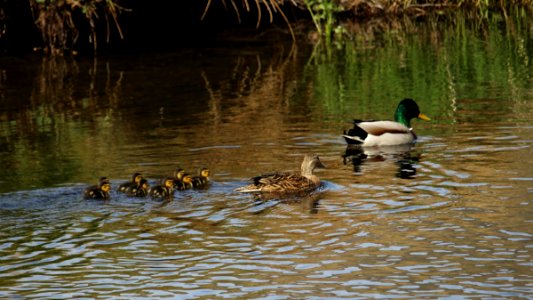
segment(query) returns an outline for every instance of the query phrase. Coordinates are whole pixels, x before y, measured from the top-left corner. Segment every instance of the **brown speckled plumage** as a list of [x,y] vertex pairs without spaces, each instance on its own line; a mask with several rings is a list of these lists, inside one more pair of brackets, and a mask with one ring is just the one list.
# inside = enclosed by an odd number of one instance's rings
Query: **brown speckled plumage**
[[320,186],[320,180],[317,176],[313,174],[314,169],[318,167],[324,167],[317,155],[306,155],[301,166],[301,174],[296,174],[284,172],[278,172],[265,174],[252,178],[253,184],[236,189],[237,192],[252,193],[272,193],[279,194],[310,193],[318,187]]

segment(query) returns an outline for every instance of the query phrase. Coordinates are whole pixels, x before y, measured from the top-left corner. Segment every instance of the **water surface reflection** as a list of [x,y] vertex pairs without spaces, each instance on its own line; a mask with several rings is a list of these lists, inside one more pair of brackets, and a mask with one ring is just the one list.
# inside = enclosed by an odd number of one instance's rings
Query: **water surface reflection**
[[[250,47],[194,50],[140,57],[109,57],[90,60],[43,62],[28,57],[2,65],[0,120],[0,225],[0,298],[205,298],[496,298],[531,298],[531,222],[533,115],[531,73],[524,71],[533,55],[530,29],[518,32],[518,38],[504,35],[496,24],[486,36],[465,28],[439,30],[440,39],[428,44],[433,27],[407,33],[391,33],[363,45],[356,41],[337,55],[309,57],[310,49]],[[388,119],[399,99],[411,95],[434,120],[430,123],[415,123],[420,142],[407,148],[383,149],[347,148],[340,136],[346,121],[354,117]],[[207,165],[214,172],[210,189],[176,192],[173,201],[162,202],[124,196],[113,190],[110,201],[84,201],[80,191],[100,176],[108,176],[115,187],[139,170],[153,182],[172,173],[178,165],[193,170]],[[316,172],[325,184],[320,192],[299,201],[262,200],[233,192],[255,174],[297,168],[304,153],[318,153],[328,169]]]
[[367,164],[373,164],[391,162],[398,166],[396,176],[403,179],[413,179],[416,174],[416,165],[420,162],[421,154],[416,151],[414,145],[407,144],[405,145],[378,147],[362,147],[354,145],[348,145],[343,155],[342,154],[344,166],[350,162],[353,166],[354,173],[363,174],[362,165]]

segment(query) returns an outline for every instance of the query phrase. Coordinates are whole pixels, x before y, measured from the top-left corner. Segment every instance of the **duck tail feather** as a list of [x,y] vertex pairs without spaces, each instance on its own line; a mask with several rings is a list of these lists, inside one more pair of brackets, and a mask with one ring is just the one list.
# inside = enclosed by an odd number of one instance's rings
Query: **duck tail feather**
[[353,128],[348,130],[346,133],[345,131],[343,136],[348,144],[359,144],[363,143],[366,138],[367,138],[368,134],[367,132],[356,124],[355,124]]
[[343,136],[345,140],[348,144],[361,144],[365,141],[363,140],[357,136],[343,135]]

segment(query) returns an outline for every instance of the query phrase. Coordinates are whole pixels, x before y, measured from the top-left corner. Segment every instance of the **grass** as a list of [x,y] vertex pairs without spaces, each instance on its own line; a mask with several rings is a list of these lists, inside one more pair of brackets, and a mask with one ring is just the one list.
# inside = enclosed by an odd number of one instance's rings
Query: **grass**
[[[287,12],[292,8],[300,11],[307,12],[315,27],[317,33],[318,41],[324,41],[328,48],[335,44],[335,40],[342,40],[346,33],[342,23],[347,20],[360,19],[371,19],[377,16],[391,18],[405,16],[416,18],[433,14],[451,16],[457,12],[468,13],[480,19],[486,19],[492,11],[502,12],[505,17],[511,9],[518,7],[530,13],[533,9],[533,0],[368,0],[350,0],[346,1],[334,0],[207,0],[203,15],[198,18],[206,19],[210,9],[215,3],[223,5],[228,12],[233,11],[240,23],[243,14],[250,14],[257,17],[256,26],[258,27],[266,18],[271,24],[278,14],[287,25],[293,40],[297,38]],[[124,39],[119,18],[119,14],[129,10],[119,5],[119,0],[25,0],[30,2],[36,25],[42,35],[42,47],[45,52],[54,55],[61,55],[69,51],[73,52],[81,38],[86,39],[92,46],[95,53],[98,48],[99,34],[105,33],[107,42],[114,38],[111,34],[115,29],[119,38]],[[0,38],[6,30],[4,21],[11,16],[5,16],[6,11],[0,8]]]
[[66,51],[73,51],[75,45],[79,37],[79,26],[85,26],[89,28],[88,41],[93,45],[93,49],[96,53],[98,46],[97,32],[96,28],[98,24],[100,12],[104,17],[108,43],[110,39],[111,25],[112,23],[119,33],[120,38],[124,38],[118,19],[118,15],[126,9],[122,7],[112,0],[92,0],[88,1],[74,0],[30,0],[31,7],[36,20],[35,22],[41,34],[43,42],[43,50],[47,53],[54,55],[61,55]]
[[[373,117],[371,113],[364,110],[368,107],[394,107],[398,100],[406,95],[424,101],[429,115],[437,116],[446,108],[442,107],[443,97],[449,97],[450,106],[459,98],[474,99],[496,99],[503,102],[509,100],[516,101],[517,105],[530,99],[527,93],[530,64],[533,45],[531,37],[533,32],[527,22],[515,16],[520,10],[507,11],[507,17],[503,14],[492,14],[487,21],[473,22],[467,18],[458,16],[444,21],[435,19],[419,24],[414,23],[408,17],[389,25],[387,29],[373,27],[368,23],[361,24],[353,38],[345,41],[343,49],[329,49],[322,43],[315,45],[315,53],[310,57],[302,76],[300,98],[310,94],[315,102],[308,105],[321,105],[326,115],[341,115],[347,112],[346,119],[354,114],[361,117]],[[386,110],[381,117],[391,118],[390,111]],[[311,86],[313,91],[303,90]]]
[[[385,0],[381,1],[369,0],[353,0],[347,1],[330,0],[228,0],[240,19],[239,7],[243,7],[246,12],[251,12],[249,1],[256,4],[258,17],[258,26],[261,19],[261,6],[265,7],[269,14],[271,23],[273,19],[272,12],[279,12],[287,23],[294,39],[294,33],[286,16],[281,9],[282,3],[290,3],[308,12],[316,29],[319,41],[324,41],[328,47],[332,46],[336,37],[342,39],[346,32],[340,24],[344,21],[350,19],[381,17],[396,17],[407,16],[415,18],[432,14],[453,16],[453,14],[468,12],[473,18],[484,19],[488,18],[490,12],[501,12],[506,16],[508,11],[514,7],[520,7],[530,11],[533,11],[533,0]],[[209,0],[204,13],[205,14],[214,0]],[[222,2],[224,6],[228,6],[227,0],[217,0]]]

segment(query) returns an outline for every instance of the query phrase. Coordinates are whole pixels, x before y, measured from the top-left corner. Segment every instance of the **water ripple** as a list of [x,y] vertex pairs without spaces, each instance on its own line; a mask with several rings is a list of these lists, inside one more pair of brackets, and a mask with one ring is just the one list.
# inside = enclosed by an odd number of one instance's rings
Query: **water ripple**
[[[177,195],[174,201],[166,203],[142,199],[131,199],[118,195],[108,202],[88,202],[79,198],[80,185],[0,195],[0,216],[5,229],[0,235],[0,283],[9,289],[0,290],[0,297],[49,298],[111,298],[115,299],[176,298],[298,298],[302,296],[319,299],[340,297],[359,298],[444,298],[467,290],[482,297],[528,297],[532,291],[526,287],[530,280],[526,275],[531,267],[530,246],[532,235],[522,221],[507,218],[510,211],[524,210],[523,199],[506,198],[510,188],[494,188],[495,184],[475,174],[475,170],[433,162],[427,157],[414,178],[382,181],[378,177],[366,181],[350,172],[338,179],[342,184],[325,184],[325,190],[312,200],[286,202],[274,199],[264,201],[231,192],[240,182],[216,183],[207,191],[193,191]],[[20,203],[18,196],[28,199],[28,203]],[[521,183],[529,180],[509,180]]]

